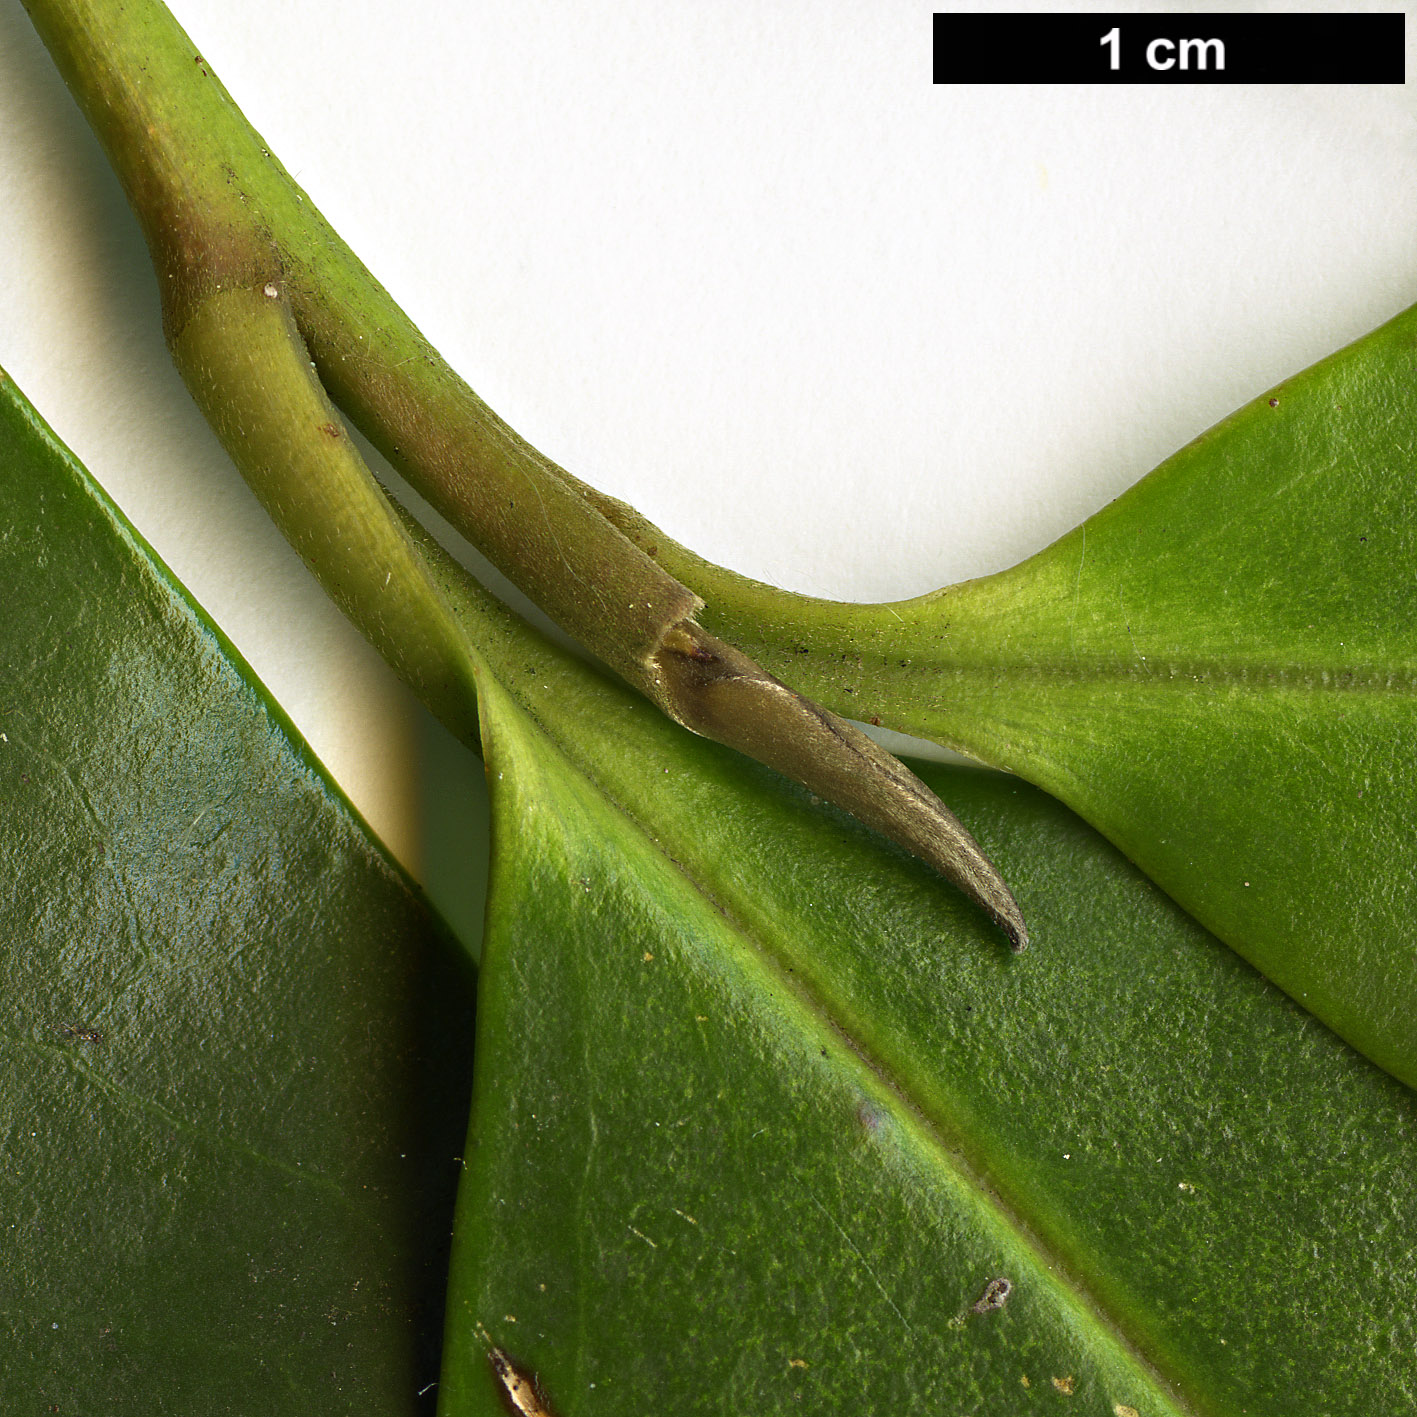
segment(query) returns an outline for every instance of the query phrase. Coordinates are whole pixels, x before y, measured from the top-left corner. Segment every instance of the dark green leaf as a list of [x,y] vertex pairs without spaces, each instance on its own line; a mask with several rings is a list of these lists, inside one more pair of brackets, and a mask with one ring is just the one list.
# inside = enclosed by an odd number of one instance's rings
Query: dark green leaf
[[0,1407],[5,1413],[202,1414],[410,1413],[427,1409],[415,1394],[434,1378],[448,1216],[466,1105],[472,983],[453,946],[246,669],[10,384],[0,376],[0,854],[1,1135]]
[[923,867],[763,771],[676,731],[635,700],[550,651],[522,647],[482,696],[496,845],[481,979],[478,1072],[450,1300],[442,1417],[501,1412],[492,1349],[537,1383],[554,1414],[835,1413],[1361,1414],[1407,1410],[1417,1396],[1417,1271],[1410,1226],[1417,1209],[1417,1101],[1197,926],[1069,811],[1019,781],[970,769],[924,769],[1015,883],[1037,947],[1012,957],[978,913]]

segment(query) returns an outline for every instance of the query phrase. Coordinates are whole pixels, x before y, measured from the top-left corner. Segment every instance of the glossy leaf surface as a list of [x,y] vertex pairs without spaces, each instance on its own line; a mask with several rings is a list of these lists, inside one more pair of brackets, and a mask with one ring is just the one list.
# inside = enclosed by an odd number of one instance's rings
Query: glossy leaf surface
[[1405,1409],[1417,1394],[1416,1100],[1191,921],[1073,814],[1018,780],[972,770],[925,768],[1013,880],[1036,933],[1027,955],[1010,956],[984,919],[927,870],[766,773],[675,730],[625,693],[550,651],[508,640],[481,703],[495,818],[492,888],[480,986],[478,1073],[450,1296],[442,1417],[503,1412],[489,1351],[502,1351],[558,1414],[813,1412],[1355,1413]]
[[416,1394],[435,1379],[447,1227],[466,1105],[472,983],[454,947],[245,668],[15,390],[0,376],[0,848],[5,886],[0,893],[0,1232],[0,1411],[110,1414],[411,1413],[429,1408]]
[[1417,311],[1409,311],[1363,340],[1260,397],[1187,447],[1075,531],[1010,571],[892,606],[844,606],[748,592],[751,613],[719,625],[808,692],[840,710],[934,739],[1027,777],[1076,808],[1203,923],[1366,1054],[1411,1085],[1417,1082],[1417,605]]

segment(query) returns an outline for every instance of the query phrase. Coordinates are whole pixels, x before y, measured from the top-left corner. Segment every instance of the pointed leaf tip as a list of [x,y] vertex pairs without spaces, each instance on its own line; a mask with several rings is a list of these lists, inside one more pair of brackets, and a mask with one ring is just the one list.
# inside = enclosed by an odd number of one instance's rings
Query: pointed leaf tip
[[675,719],[693,731],[738,750],[788,776],[916,855],[960,888],[1003,929],[1015,954],[1027,948],[1028,932],[1020,910],[1002,876],[954,814],[914,773],[856,726],[792,690],[731,645],[714,637],[693,621],[684,621],[666,636],[656,660],[662,699]]

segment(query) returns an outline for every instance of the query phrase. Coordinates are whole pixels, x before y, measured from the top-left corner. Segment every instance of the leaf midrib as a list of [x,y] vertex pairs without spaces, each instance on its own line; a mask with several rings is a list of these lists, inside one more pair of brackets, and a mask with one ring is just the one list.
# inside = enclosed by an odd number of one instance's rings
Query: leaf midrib
[[1320,694],[1417,695],[1417,668],[1382,669],[1370,666],[1328,668],[1310,664],[1202,660],[1182,661],[1154,659],[1139,653],[1132,659],[1092,657],[1069,660],[1044,660],[950,663],[908,667],[903,674],[919,678],[949,676],[957,679],[1007,676],[1012,679],[1057,680],[1078,683],[1181,681],[1227,688],[1273,689]]

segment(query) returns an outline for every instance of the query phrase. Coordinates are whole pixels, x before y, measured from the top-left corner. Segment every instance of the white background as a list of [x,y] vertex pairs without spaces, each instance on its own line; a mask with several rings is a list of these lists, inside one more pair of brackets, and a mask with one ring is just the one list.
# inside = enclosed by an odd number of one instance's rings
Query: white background
[[[521,433],[580,476],[629,501],[694,549],[765,580],[835,598],[896,598],[1005,567],[1062,534],[1232,407],[1417,301],[1417,87],[936,88],[930,83],[931,6],[882,0],[399,1],[177,0],[176,13],[244,110],[339,231],[473,386]],[[241,649],[375,827],[417,874],[421,870],[419,760],[438,737],[283,546],[190,405],[161,347],[154,280],[122,195],[15,0],[0,0],[0,361]]]

